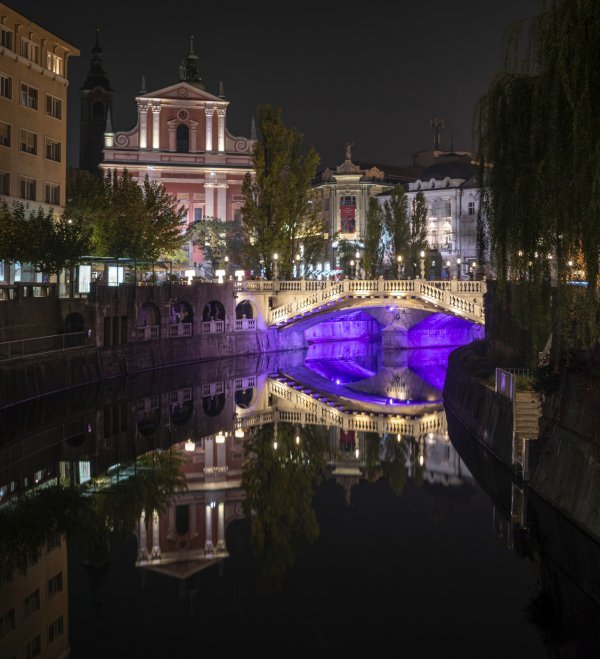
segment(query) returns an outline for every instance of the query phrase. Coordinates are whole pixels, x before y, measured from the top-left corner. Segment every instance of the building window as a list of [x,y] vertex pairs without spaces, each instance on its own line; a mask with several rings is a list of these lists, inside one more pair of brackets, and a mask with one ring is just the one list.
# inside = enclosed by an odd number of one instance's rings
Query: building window
[[24,659],[31,659],[41,654],[41,635],[38,635],[26,644],[24,654]]
[[38,91],[36,88],[32,87],[25,83],[21,83],[21,105],[36,110],[38,109]]
[[45,183],[44,199],[45,203],[50,204],[56,205],[60,205],[60,186],[55,184]]
[[48,580],[48,598],[51,598],[57,594],[57,593],[62,592],[63,586],[63,576],[62,572],[60,572]]
[[32,132],[25,129],[20,129],[20,151],[26,153],[37,155],[37,134]]
[[63,59],[55,54],[47,51],[47,57],[46,68],[54,73],[58,75],[63,75]]
[[36,180],[32,178],[26,177],[19,177],[19,197],[22,199],[34,201],[36,200]]
[[341,196],[340,199],[340,206],[356,206],[356,197],[354,196]]
[[46,137],[46,150],[45,148],[46,159],[52,160],[56,162],[61,162],[61,143]]
[[0,95],[8,99],[12,99],[12,77],[2,73],[0,73]]
[[46,114],[58,119],[61,119],[62,113],[62,100],[48,94],[46,96]]
[[445,216],[447,217],[451,217],[451,203],[450,201],[446,201],[445,204]]
[[6,172],[0,171],[0,195],[10,196],[10,173]]
[[8,634],[15,629],[15,612],[14,607],[0,616],[0,639],[4,638]]
[[180,124],[177,126],[176,137],[176,148],[177,152],[189,152],[189,130],[187,124]]
[[0,144],[7,147],[11,147],[11,125],[5,122],[0,121]]
[[51,643],[58,638],[63,635],[64,627],[63,616],[61,616],[58,618],[49,625],[48,632],[48,642]]
[[39,64],[39,45],[30,40],[31,39],[23,38],[21,40],[21,50],[20,52],[21,56],[31,61]]
[[24,618],[28,617],[40,609],[40,595],[39,588],[32,593],[24,599]]
[[475,215],[475,202],[473,201],[469,201],[468,204],[468,214],[471,215]]
[[3,47],[8,49],[12,51],[13,49],[13,31],[8,29],[4,26],[0,26],[0,45]]
[[193,222],[198,222],[203,220],[203,208],[201,207],[194,207],[193,211],[194,213]]

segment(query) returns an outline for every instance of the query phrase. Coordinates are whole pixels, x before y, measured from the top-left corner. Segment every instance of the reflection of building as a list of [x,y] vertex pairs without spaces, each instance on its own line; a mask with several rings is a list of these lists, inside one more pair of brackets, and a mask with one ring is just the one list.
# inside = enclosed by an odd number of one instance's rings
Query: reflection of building
[[13,657],[67,657],[69,653],[68,596],[67,547],[65,540],[59,536],[53,536],[37,556],[31,552],[26,573],[22,575],[18,569],[9,574],[0,569],[0,656],[8,658]]
[[[76,48],[6,5],[0,4],[2,16],[0,33],[0,201],[24,203],[28,211],[37,211],[39,205],[60,215],[65,205],[67,119],[68,57],[80,55]],[[0,260],[0,281],[33,281],[37,275],[18,264],[9,267]]]
[[[191,41],[189,53],[181,66],[177,83],[153,92],[142,90],[136,100],[138,111],[138,122],[132,130],[114,132],[111,125],[106,125],[104,159],[101,167],[106,171],[126,169],[141,183],[147,175],[151,180],[159,182],[187,209],[187,225],[209,218],[219,218],[223,221],[230,221],[240,217],[243,200],[241,192],[244,175],[252,171],[251,153],[253,142],[252,138],[232,136],[226,128],[226,115],[229,104],[221,87],[217,96],[206,91],[199,75],[197,58]],[[189,264],[198,267],[202,261],[202,251],[190,245],[188,251]]]

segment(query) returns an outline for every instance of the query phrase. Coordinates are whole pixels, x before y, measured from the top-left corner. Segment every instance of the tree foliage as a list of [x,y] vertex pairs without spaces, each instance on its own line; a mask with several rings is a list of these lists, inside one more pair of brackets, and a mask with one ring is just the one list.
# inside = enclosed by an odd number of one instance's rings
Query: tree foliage
[[363,255],[364,273],[365,278],[372,279],[376,277],[382,264],[383,254],[383,245],[382,241],[384,221],[384,213],[378,201],[375,197],[370,197],[367,212],[366,219],[364,249]]
[[320,158],[312,146],[304,154],[302,150],[303,136],[294,128],[283,125],[281,109],[262,104],[257,111],[260,138],[255,145],[253,154],[254,176],[247,174],[243,186],[244,206],[242,210],[244,227],[248,237],[248,255],[251,267],[258,271],[262,266],[269,279],[273,273],[273,255],[278,253],[280,274],[284,277],[290,277],[295,255],[301,252],[307,265],[323,247],[323,235],[325,230],[308,198],[308,191]]
[[[540,282],[553,276],[560,288],[570,272],[568,262],[582,254],[588,281],[588,312],[579,321],[579,328],[594,341],[599,338],[597,289],[600,247],[600,89],[598,81],[600,66],[600,6],[596,0],[557,0],[549,4],[532,20],[525,50],[520,40],[526,23],[516,24],[509,35],[505,68],[495,76],[485,95],[480,100],[474,117],[481,168],[482,207],[486,225],[477,228],[481,245],[488,240],[498,279],[502,282],[512,279]],[[558,291],[555,321],[570,314],[572,295]],[[552,256],[552,271],[548,266],[548,255]],[[548,307],[550,300],[546,298],[541,302]]]
[[390,199],[384,203],[384,224],[388,239],[388,255],[390,262],[394,264],[395,273],[397,277],[400,277],[401,271],[401,265],[397,257],[401,255],[404,262],[409,261],[409,251],[410,229],[408,214],[408,204],[404,186],[400,184],[395,185],[390,194]]
[[226,223],[218,218],[207,217],[203,220],[193,224],[188,231],[188,236],[193,243],[203,249],[204,260],[212,263],[213,271],[224,266],[226,256],[228,257],[230,266],[243,269],[247,268],[246,241],[242,221],[235,219]]
[[165,254],[181,248],[185,241],[185,207],[177,207],[176,202],[161,184],[146,177],[141,186],[136,182],[126,169],[121,172],[113,171],[101,179],[86,172],[70,171],[67,183],[67,204],[64,213],[70,218],[92,228],[92,250],[95,256],[108,256],[125,257],[149,260],[156,260]]
[[408,257],[407,270],[413,278],[420,275],[420,252],[427,248],[427,206],[423,192],[418,192],[412,201],[410,219],[410,230],[408,240]]

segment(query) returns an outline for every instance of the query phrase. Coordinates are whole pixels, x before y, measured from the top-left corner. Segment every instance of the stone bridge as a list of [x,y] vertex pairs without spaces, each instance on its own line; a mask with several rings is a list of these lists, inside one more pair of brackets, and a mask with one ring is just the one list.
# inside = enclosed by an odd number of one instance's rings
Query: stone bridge
[[369,307],[393,305],[420,309],[424,311],[440,311],[457,316],[481,325],[485,324],[483,299],[487,285],[482,281],[438,280],[359,280],[345,279],[340,281],[318,280],[276,281],[240,281],[235,284],[237,298],[250,300],[259,308],[268,326],[282,328],[315,315],[355,307]]

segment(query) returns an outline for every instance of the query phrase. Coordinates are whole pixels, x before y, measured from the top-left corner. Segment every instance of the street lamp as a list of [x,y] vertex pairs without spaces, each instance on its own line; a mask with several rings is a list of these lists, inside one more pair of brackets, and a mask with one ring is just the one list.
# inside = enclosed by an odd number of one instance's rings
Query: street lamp
[[403,259],[402,255],[398,255],[397,258],[397,275],[398,279],[400,279],[402,275],[402,265]]
[[296,276],[297,280],[301,278],[300,273],[300,266],[301,256],[298,252],[295,256]]
[[360,261],[360,252],[357,250],[355,254],[356,264],[356,273],[355,278],[358,279],[360,274],[360,269],[359,265]]
[[355,278],[355,262],[354,260],[350,260],[350,278]]
[[274,252],[273,257],[273,279],[276,280],[278,279],[278,254]]
[[460,280],[461,278],[461,259],[459,256],[456,260],[457,268],[457,279]]
[[450,268],[451,264],[449,260],[446,261],[447,278],[450,279]]
[[424,250],[420,250],[420,261],[421,279],[425,279],[425,254]]

